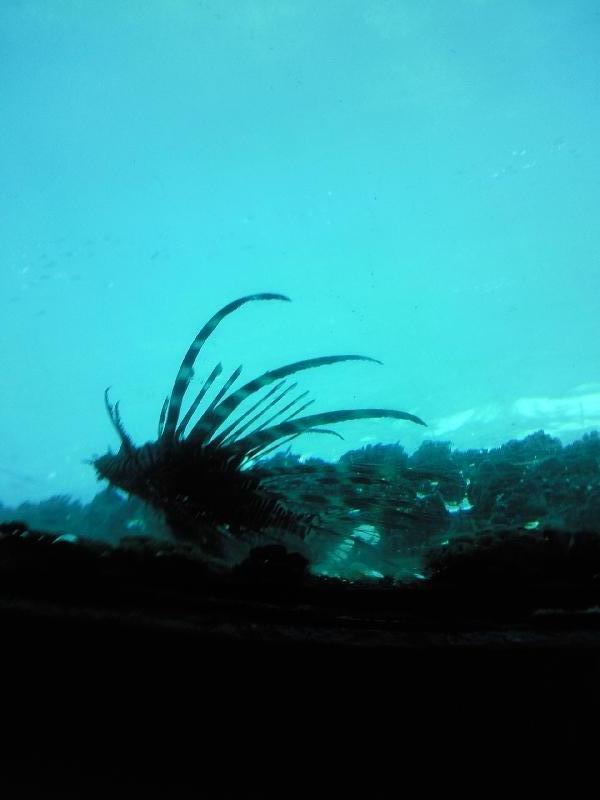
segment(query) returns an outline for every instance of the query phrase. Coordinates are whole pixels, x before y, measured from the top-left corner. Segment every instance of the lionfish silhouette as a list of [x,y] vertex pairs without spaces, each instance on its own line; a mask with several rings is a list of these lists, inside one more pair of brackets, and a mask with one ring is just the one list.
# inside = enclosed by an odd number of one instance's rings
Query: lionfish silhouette
[[[377,408],[332,411],[299,416],[314,401],[306,399],[308,391],[289,398],[298,383],[287,383],[288,377],[306,369],[348,361],[368,361],[379,363],[376,359],[358,355],[334,355],[301,360],[266,372],[227,394],[241,373],[241,366],[228,378],[192,425],[192,419],[222,370],[220,362],[212,369],[186,413],[180,418],[183,400],[194,373],[195,362],[204,344],[222,320],[248,302],[262,300],[290,301],[288,297],[273,293],[260,293],[242,297],[223,307],[200,330],[183,358],[170,395],[165,400],[160,414],[157,440],[136,447],[124,428],[117,403],[112,406],[106,389],[105,404],[109,417],[120,438],[120,448],[116,454],[109,452],[91,461],[99,476],[117,487],[139,497],[164,514],[167,523],[176,537],[194,542],[208,549],[218,550],[219,530],[239,535],[273,529],[305,535],[313,526],[316,515],[306,499],[300,508],[294,508],[293,500],[276,489],[275,474],[262,459],[273,450],[307,432],[340,435],[324,426],[344,421],[387,417],[426,425],[419,417],[402,411]],[[322,495],[316,499],[315,507],[327,505],[331,484],[337,481],[331,470],[322,476]],[[234,416],[241,404],[259,393],[260,397],[246,410]]]

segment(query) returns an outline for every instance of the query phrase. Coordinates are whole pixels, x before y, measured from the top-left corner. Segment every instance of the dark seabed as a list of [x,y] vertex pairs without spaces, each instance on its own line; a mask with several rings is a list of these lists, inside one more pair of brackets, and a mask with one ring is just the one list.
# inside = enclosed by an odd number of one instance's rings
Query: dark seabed
[[[398,446],[375,446],[347,453],[337,465],[312,464],[313,468],[347,471],[347,464],[369,464],[369,480],[361,483],[362,510],[353,509],[338,536],[264,531],[212,556],[204,548],[175,538],[153,510],[108,488],[86,506],[63,497],[3,510],[0,543],[0,611],[3,627],[5,685],[10,689],[5,709],[4,760],[17,785],[51,782],[80,788],[92,780],[112,786],[199,786],[217,786],[209,796],[232,796],[258,785],[257,798],[290,780],[308,736],[315,751],[337,760],[367,734],[355,779],[368,785],[371,759],[380,759],[379,779],[390,779],[390,758],[418,758],[437,747],[450,762],[468,751],[470,758],[490,759],[501,750],[503,760],[515,766],[526,752],[529,759],[587,757],[600,703],[596,674],[600,649],[600,438],[591,434],[567,447],[541,432],[491,451],[460,452],[438,443],[425,444],[410,457]],[[272,469],[288,469],[310,487],[315,471],[299,474],[296,460],[276,457]],[[385,505],[389,484],[405,482],[402,507]],[[231,758],[244,765],[241,774],[227,775]],[[317,756],[302,777],[316,781]]]

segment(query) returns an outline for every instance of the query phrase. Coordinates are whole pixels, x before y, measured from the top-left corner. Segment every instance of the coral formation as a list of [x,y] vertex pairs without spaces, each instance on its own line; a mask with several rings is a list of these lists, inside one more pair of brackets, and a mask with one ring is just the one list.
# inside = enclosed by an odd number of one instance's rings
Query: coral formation
[[[261,472],[266,487],[276,486],[279,493],[300,509],[329,485],[329,502],[318,510],[322,529],[335,528],[336,536],[280,537],[276,540],[310,558],[311,569],[350,578],[383,575],[396,577],[412,573],[415,569],[439,571],[430,558],[426,569],[418,560],[433,549],[437,565],[455,563],[462,552],[472,565],[480,562],[482,546],[490,561],[501,552],[542,554],[546,533],[554,542],[557,535],[581,537],[583,532],[600,533],[600,438],[596,432],[566,446],[540,431],[520,441],[513,441],[493,450],[453,451],[448,443],[426,442],[410,456],[400,445],[375,445],[347,452],[336,464],[313,459],[301,462],[297,455],[280,452],[262,461]],[[171,535],[160,514],[140,499],[108,487],[86,505],[61,495],[36,504],[26,502],[15,508],[0,507],[0,521],[21,520],[33,529],[97,539],[116,544],[125,537],[150,538],[163,542]],[[251,547],[275,544],[260,532],[235,552],[235,563],[249,556]],[[496,549],[514,535],[512,543]]]

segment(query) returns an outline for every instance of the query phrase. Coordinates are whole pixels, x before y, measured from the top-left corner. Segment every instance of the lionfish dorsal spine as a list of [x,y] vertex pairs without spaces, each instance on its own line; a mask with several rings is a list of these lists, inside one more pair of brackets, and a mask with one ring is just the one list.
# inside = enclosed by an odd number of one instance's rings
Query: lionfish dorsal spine
[[246,303],[261,300],[280,300],[289,302],[290,298],[284,295],[275,293],[259,293],[242,297],[226,305],[213,315],[198,333],[188,349],[180,365],[170,396],[164,426],[162,430],[161,438],[175,438],[178,421],[184,396],[193,376],[193,368],[199,353],[206,341],[222,320]]

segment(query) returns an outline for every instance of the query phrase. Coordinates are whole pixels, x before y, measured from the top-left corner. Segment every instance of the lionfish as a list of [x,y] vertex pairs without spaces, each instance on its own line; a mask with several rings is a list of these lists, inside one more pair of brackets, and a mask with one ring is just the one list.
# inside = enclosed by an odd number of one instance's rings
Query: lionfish
[[[277,487],[274,477],[286,469],[271,470],[263,457],[304,433],[328,434],[343,437],[326,426],[344,421],[386,417],[426,425],[419,417],[402,411],[377,408],[331,411],[301,416],[314,401],[307,400],[307,391],[291,396],[298,383],[288,383],[288,377],[308,369],[349,361],[381,362],[362,355],[332,355],[301,360],[270,370],[233,390],[242,368],[235,369],[197,417],[198,409],[222,372],[221,362],[213,368],[185,413],[181,414],[184,397],[192,379],[197,358],[207,339],[226,317],[248,302],[262,300],[290,301],[282,294],[260,293],[242,297],[221,308],[201,329],[189,347],[181,363],[170,394],[165,400],[159,418],[157,440],[138,447],[134,445],[122,422],[118,402],[111,405],[108,388],[105,393],[106,410],[121,442],[117,454],[110,452],[92,460],[99,478],[107,479],[112,485],[137,496],[162,513],[174,536],[218,553],[219,531],[237,535],[261,533],[270,529],[303,536],[313,528],[320,509],[324,508],[338,479],[330,468],[316,478],[321,494],[315,498],[314,481],[299,507]],[[249,400],[252,405],[236,414],[241,404]]]

